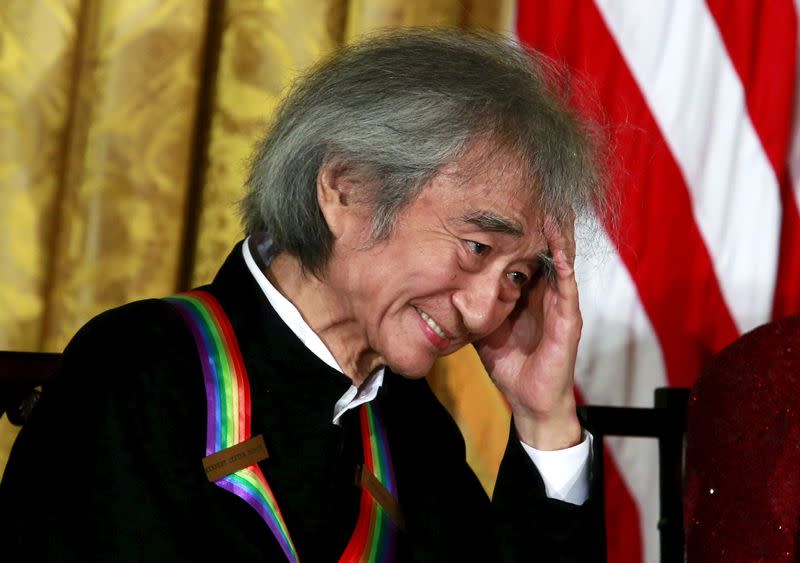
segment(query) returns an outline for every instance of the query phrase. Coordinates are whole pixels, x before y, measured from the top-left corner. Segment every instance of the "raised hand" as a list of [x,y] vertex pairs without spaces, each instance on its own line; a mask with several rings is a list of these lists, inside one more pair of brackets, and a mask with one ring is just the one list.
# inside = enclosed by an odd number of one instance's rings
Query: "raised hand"
[[573,217],[560,226],[553,220],[545,220],[544,231],[552,258],[553,276],[542,275],[520,300],[516,308],[496,331],[474,344],[486,369],[509,403],[520,439],[535,448],[545,450],[561,449],[578,444],[582,434],[575,410],[575,402],[573,390],[575,362],[582,324],[574,266],[575,249]]

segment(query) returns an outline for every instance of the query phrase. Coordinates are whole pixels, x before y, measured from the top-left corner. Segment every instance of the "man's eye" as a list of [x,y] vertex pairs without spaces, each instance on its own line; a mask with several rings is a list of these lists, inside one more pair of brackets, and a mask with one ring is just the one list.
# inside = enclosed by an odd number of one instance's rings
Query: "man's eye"
[[506,275],[514,284],[518,286],[522,286],[526,284],[529,279],[527,275],[521,272],[513,271],[515,272],[510,272]]
[[481,243],[473,241],[467,240],[466,243],[469,248],[471,252],[477,255],[482,255],[489,251],[490,247]]

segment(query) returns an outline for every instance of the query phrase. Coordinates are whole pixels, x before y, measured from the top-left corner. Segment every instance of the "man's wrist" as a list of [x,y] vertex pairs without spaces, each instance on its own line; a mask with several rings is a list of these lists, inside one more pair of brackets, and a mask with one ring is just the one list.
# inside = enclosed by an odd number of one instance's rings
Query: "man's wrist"
[[578,419],[574,406],[571,410],[561,415],[552,415],[545,417],[536,417],[528,415],[518,415],[514,412],[513,421],[520,441],[538,450],[548,451],[569,448],[581,443],[583,439],[583,430]]
[[593,436],[584,429],[582,442],[573,447],[560,450],[548,451],[537,450],[520,441],[523,449],[536,466],[545,486],[545,494],[549,498],[563,501],[580,506],[589,498],[589,488],[592,444]]

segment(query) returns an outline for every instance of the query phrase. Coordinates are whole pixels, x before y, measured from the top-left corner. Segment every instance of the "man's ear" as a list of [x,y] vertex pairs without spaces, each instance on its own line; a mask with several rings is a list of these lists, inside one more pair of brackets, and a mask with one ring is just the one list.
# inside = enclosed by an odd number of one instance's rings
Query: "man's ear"
[[358,187],[358,181],[350,170],[343,163],[335,161],[325,161],[318,172],[316,188],[319,207],[334,238],[340,238],[347,230],[350,222],[356,218],[358,206],[354,205],[355,191]]

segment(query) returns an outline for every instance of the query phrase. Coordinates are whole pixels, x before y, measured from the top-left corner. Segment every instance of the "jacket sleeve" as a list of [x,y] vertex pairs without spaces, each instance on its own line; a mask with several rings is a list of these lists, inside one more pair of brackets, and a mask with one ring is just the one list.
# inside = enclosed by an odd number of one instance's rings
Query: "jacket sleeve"
[[[428,389],[421,388],[425,383],[405,380],[393,383],[391,401],[388,405],[395,430],[392,454],[398,456],[396,466],[401,507],[406,517],[408,554],[401,561],[571,562],[587,563],[604,560],[603,521],[592,489],[589,501],[580,506],[547,498],[543,481],[535,465],[520,444],[512,423],[508,441],[491,500],[467,463],[464,440],[452,418]],[[596,490],[598,481],[593,477],[592,485]]]
[[596,455],[592,455],[593,470],[590,477],[590,497],[582,506],[547,498],[544,483],[534,463],[526,453],[519,441],[512,422],[507,446],[500,468],[492,500],[495,516],[495,527],[498,547],[502,561],[539,561],[569,563],[605,561],[605,537],[601,505],[598,488],[602,485],[596,470]]

